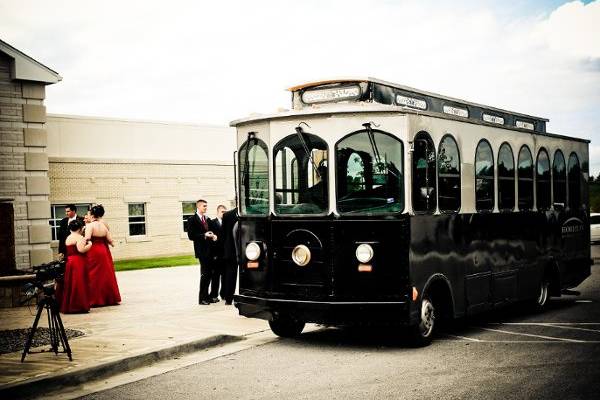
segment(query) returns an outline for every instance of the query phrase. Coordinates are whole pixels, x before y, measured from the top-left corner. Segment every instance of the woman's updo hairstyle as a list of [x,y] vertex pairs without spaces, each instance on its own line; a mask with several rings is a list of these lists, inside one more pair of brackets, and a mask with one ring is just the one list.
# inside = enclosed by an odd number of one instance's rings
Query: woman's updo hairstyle
[[78,219],[75,219],[69,223],[68,226],[69,230],[72,232],[76,232],[83,228],[83,222]]
[[97,218],[101,218],[104,214],[105,212],[104,207],[100,204],[92,207],[90,210],[91,215]]

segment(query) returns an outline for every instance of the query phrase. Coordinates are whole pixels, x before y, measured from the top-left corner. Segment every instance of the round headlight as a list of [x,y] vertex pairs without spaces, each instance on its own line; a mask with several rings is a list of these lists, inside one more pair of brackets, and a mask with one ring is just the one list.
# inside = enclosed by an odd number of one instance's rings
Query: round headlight
[[251,242],[246,246],[245,253],[245,254],[248,260],[253,261],[257,260],[260,256],[261,252],[260,246],[255,242]]
[[303,245],[298,245],[293,249],[292,254],[292,261],[299,266],[303,266],[307,265],[310,261],[311,257],[311,253],[307,246]]
[[373,257],[374,253],[373,249],[369,244],[365,244],[363,243],[358,246],[355,253],[356,257],[360,263],[368,263]]

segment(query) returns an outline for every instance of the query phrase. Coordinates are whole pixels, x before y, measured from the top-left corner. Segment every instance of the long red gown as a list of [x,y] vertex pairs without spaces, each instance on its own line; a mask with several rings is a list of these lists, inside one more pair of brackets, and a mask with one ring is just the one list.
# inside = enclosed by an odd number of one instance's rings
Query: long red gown
[[121,302],[120,294],[115,274],[113,260],[107,243],[106,237],[91,237],[92,245],[90,249],[87,253],[87,260],[89,273],[90,291],[90,296],[89,298],[91,306],[100,306],[115,305]]
[[59,302],[59,308],[62,313],[73,313],[88,312],[90,308],[88,271],[86,267],[86,256],[78,251],[76,245],[68,245],[66,248],[67,263],[66,264],[63,283],[57,291],[57,298]]

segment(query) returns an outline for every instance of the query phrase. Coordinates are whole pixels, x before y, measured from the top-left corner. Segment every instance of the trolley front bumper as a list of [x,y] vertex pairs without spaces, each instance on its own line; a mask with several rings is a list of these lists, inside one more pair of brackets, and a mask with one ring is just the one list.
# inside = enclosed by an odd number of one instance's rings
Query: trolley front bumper
[[381,323],[404,324],[409,323],[408,303],[404,301],[375,301],[371,302],[359,301],[314,301],[270,298],[242,295],[237,295],[233,298],[240,314],[247,317],[272,320],[274,315],[291,315],[305,322],[309,322],[329,324],[343,324],[377,322]]

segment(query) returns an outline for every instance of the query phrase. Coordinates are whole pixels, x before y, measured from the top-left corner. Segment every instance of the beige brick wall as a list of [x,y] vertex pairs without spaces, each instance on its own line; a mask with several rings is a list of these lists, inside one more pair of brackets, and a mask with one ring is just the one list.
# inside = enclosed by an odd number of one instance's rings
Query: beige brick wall
[[[225,204],[228,208],[232,206],[234,195],[233,167],[226,162],[214,164],[201,164],[169,162],[118,162],[107,160],[71,161],[67,159],[56,159],[51,157],[49,167],[50,189],[50,202],[54,204],[77,203],[102,203],[106,210],[105,219],[117,244],[112,250],[114,259],[141,258],[166,255],[193,254],[193,247],[182,229],[182,201],[193,201],[202,197],[209,202],[209,215],[214,216],[218,204]],[[128,206],[129,202],[146,203],[146,237],[129,236],[128,217]]]
[[[44,122],[46,118],[45,108],[43,104],[45,89],[44,84],[12,80],[11,74],[11,59],[0,52],[0,198],[12,202],[15,210],[15,248],[17,269],[30,268],[31,252],[35,253],[35,261],[49,261],[50,244],[46,233],[39,234],[48,224],[47,219],[34,215],[28,218],[27,201],[48,201],[48,192],[37,186],[48,178],[45,163],[46,145],[40,134],[44,132]],[[37,129],[37,136],[25,142],[25,133],[26,129]],[[28,180],[32,185],[28,191]]]

